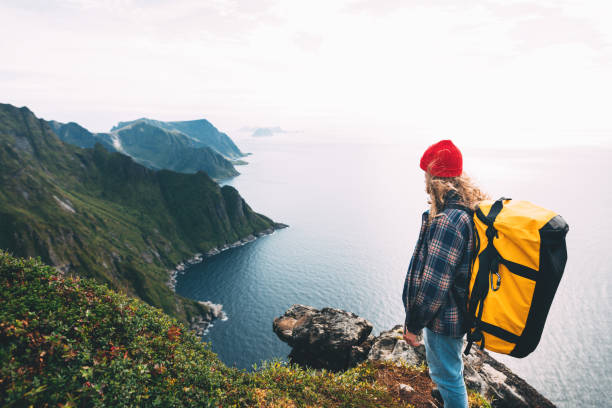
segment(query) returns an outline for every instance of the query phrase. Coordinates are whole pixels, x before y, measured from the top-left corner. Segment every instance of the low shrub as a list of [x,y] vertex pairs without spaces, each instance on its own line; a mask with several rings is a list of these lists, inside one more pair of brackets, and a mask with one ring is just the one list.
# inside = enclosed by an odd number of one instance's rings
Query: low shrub
[[[0,405],[8,407],[233,407],[408,407],[397,395],[392,384],[380,380],[385,364],[366,363],[342,373],[305,369],[279,361],[268,362],[250,372],[228,367],[221,362],[208,346],[176,320],[141,301],[115,292],[91,280],[62,275],[55,269],[33,259],[19,259],[0,250]],[[416,374],[426,375],[421,368],[400,367],[392,370],[413,370]],[[485,401],[472,396],[472,400],[484,406]]]

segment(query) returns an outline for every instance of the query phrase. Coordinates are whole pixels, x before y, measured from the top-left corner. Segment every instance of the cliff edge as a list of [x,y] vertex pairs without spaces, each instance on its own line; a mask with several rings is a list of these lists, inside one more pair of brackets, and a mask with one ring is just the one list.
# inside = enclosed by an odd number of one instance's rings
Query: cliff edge
[[[406,351],[396,332],[390,331],[375,337],[370,334],[371,324],[359,316],[334,309],[318,314],[318,331],[310,331],[307,324],[302,327],[321,348],[325,343],[342,356],[349,348],[350,364],[358,364],[353,368],[337,371],[310,368],[275,360],[266,362],[249,372],[229,367],[219,360],[207,344],[181,323],[138,299],[128,297],[94,281],[64,274],[38,260],[15,258],[0,249],[0,405],[4,407],[43,406],[83,407],[96,406],[123,407],[247,407],[414,408],[439,406],[431,396],[432,385],[424,364],[412,365],[405,362],[402,357],[419,356],[419,348]],[[472,365],[487,387],[493,383],[486,375],[500,379],[502,374],[508,377],[500,387],[508,386],[532,406],[552,406],[544,399],[537,400],[527,394],[526,387],[493,361],[484,359],[480,368]],[[285,335],[292,334],[299,320],[312,322],[317,310],[303,306],[310,318],[296,312],[282,329]],[[470,390],[468,394],[470,408],[490,407],[491,403],[478,392]],[[512,406],[502,394],[504,405],[493,399],[493,406]]]
[[[307,367],[337,371],[347,370],[366,361],[374,363],[390,363],[398,367],[424,367],[426,363],[424,346],[414,347],[408,345],[402,338],[402,326],[398,325],[376,337],[370,334],[373,328],[371,323],[353,313],[331,308],[316,309],[312,307],[298,304],[291,307],[281,316],[274,320],[273,329],[280,339],[293,347],[289,357],[291,362]],[[468,389],[481,395],[494,407],[500,408],[531,407],[555,407],[552,403],[504,365],[493,358],[486,352],[478,350],[474,347],[468,356],[464,356],[464,378]],[[401,383],[399,378],[394,382],[393,378],[389,378],[391,388],[396,388],[398,395],[408,402],[415,403],[416,393],[425,390],[431,391],[434,383],[424,374],[412,376],[419,384]],[[424,406],[441,406],[440,402],[431,396]],[[427,377],[429,383],[423,381],[423,377]]]

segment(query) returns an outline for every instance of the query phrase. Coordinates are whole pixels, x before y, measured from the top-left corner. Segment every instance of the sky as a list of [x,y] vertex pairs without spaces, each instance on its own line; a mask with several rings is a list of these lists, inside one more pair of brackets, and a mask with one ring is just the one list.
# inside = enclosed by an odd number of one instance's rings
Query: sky
[[467,144],[539,146],[612,143],[612,2],[606,0],[515,1],[511,0],[323,0],[295,1],[289,0],[0,0],[0,102],[29,107],[41,118],[76,122],[93,131],[108,131],[116,122],[145,117],[168,121],[206,118],[228,134],[245,127],[278,126],[293,132],[334,138],[381,141],[449,138]]

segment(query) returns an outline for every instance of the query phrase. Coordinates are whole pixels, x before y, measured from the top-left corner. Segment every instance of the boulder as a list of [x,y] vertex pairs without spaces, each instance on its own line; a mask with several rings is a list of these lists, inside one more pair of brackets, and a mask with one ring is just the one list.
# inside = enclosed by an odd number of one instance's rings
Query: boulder
[[[357,365],[366,359],[374,361],[390,361],[400,366],[406,364],[416,366],[426,363],[426,355],[424,346],[414,347],[408,345],[402,338],[402,326],[398,325],[376,337],[371,335],[372,323],[352,313],[337,309],[329,308],[318,309],[303,305],[294,305],[281,316],[274,320],[273,329],[280,339],[293,347],[289,357],[292,362],[305,366],[340,371]],[[492,401],[492,407],[499,408],[540,407],[544,408],[555,407],[552,403],[504,365],[493,358],[487,353],[473,347],[471,353],[464,357],[464,377],[467,387],[476,391]],[[409,388],[405,387],[401,392],[410,393]]]
[[369,337],[373,327],[370,322],[352,313],[332,308],[324,308],[320,310],[305,305],[293,305],[281,316],[275,319],[273,323],[273,329],[279,338],[294,348],[289,355],[291,361],[298,364],[315,368],[323,368],[336,371],[343,370],[356,365],[367,358],[371,344],[374,339]]
[[319,311],[313,307],[296,304],[288,309],[283,315],[273,320],[273,330],[281,340],[287,343],[294,348],[295,345],[293,341],[293,330],[299,319],[300,321],[300,325],[304,322],[306,318]]
[[368,356],[366,357],[370,360],[379,361],[390,361],[399,365],[403,363],[410,365],[417,366],[421,364],[425,361],[425,349],[423,345],[417,347],[413,347],[407,344],[402,338],[403,326],[397,325],[390,330],[381,332],[379,336],[375,338]]
[[538,407],[542,408],[554,407],[556,406],[503,364],[497,361],[486,352],[473,347],[471,353],[467,356],[463,355],[464,363],[464,379],[468,387],[477,391],[486,397],[493,400],[491,405],[495,408],[509,408]]
[[[513,373],[504,365],[493,358],[486,352],[479,350],[474,346],[468,356],[463,355],[464,365],[464,377],[467,387],[476,391],[492,401],[492,407],[500,408],[555,407],[552,403],[519,377]],[[409,346],[402,338],[402,326],[398,325],[392,329],[384,332],[375,338],[368,356],[368,360],[379,361],[391,361],[398,365],[407,364],[416,366],[426,363],[425,349],[423,345],[416,347]]]
[[400,395],[405,397],[410,395],[411,393],[415,392],[414,388],[409,385],[405,384],[399,384],[399,391]]

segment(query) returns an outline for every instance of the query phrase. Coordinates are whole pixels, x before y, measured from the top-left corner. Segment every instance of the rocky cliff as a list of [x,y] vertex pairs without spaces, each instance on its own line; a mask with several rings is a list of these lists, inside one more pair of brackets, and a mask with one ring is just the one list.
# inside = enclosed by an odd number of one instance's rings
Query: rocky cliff
[[185,121],[176,121],[166,122],[145,118],[141,118],[134,121],[120,122],[110,130],[113,132],[129,127],[136,123],[144,123],[162,129],[173,132],[179,132],[185,135],[191,139],[195,146],[202,147],[206,146],[211,148],[228,159],[235,159],[245,156],[228,135],[220,131],[208,121],[204,119]]
[[[389,362],[399,366],[407,366],[417,367],[426,364],[424,346],[414,347],[408,345],[402,338],[402,326],[398,325],[376,337],[371,334],[373,327],[370,322],[352,313],[337,309],[325,308],[319,310],[309,306],[294,305],[273,321],[273,329],[280,339],[293,347],[289,357],[291,361],[300,365],[315,368],[321,368],[337,371],[349,369],[367,360],[373,362]],[[521,407],[555,407],[552,403],[510,370],[487,353],[473,348],[472,352],[464,358],[464,378],[468,389],[478,392],[491,402],[491,406],[500,408]],[[413,402],[414,397],[409,394],[418,392],[418,387],[402,383],[397,383],[398,394],[404,395],[407,400]],[[441,406],[432,396],[429,402],[435,406]]]
[[[128,123],[110,133],[93,133],[73,122],[65,124],[50,120],[48,124],[62,141],[84,148],[93,148],[98,142],[111,152],[118,152],[129,156],[138,163],[155,170],[164,169],[184,173],[195,173],[199,171],[203,171],[212,178],[218,180],[235,176],[239,174],[228,159],[223,155],[213,148],[177,130],[162,127],[163,122],[143,120]],[[235,146],[230,138],[229,143]]]
[[[0,248],[19,256],[38,257],[68,274],[94,278],[110,287],[141,299],[186,323],[202,318],[210,320],[212,311],[205,305],[177,295],[167,286],[170,270],[197,253],[205,253],[270,231],[279,225],[263,215],[255,213],[232,186],[220,186],[204,173],[184,174],[166,170],[153,171],[137,163],[131,158],[117,152],[110,152],[99,143],[91,149],[84,149],[61,141],[47,122],[36,117],[29,109],[0,103]],[[75,139],[87,134],[75,125],[70,127],[70,136]]]

